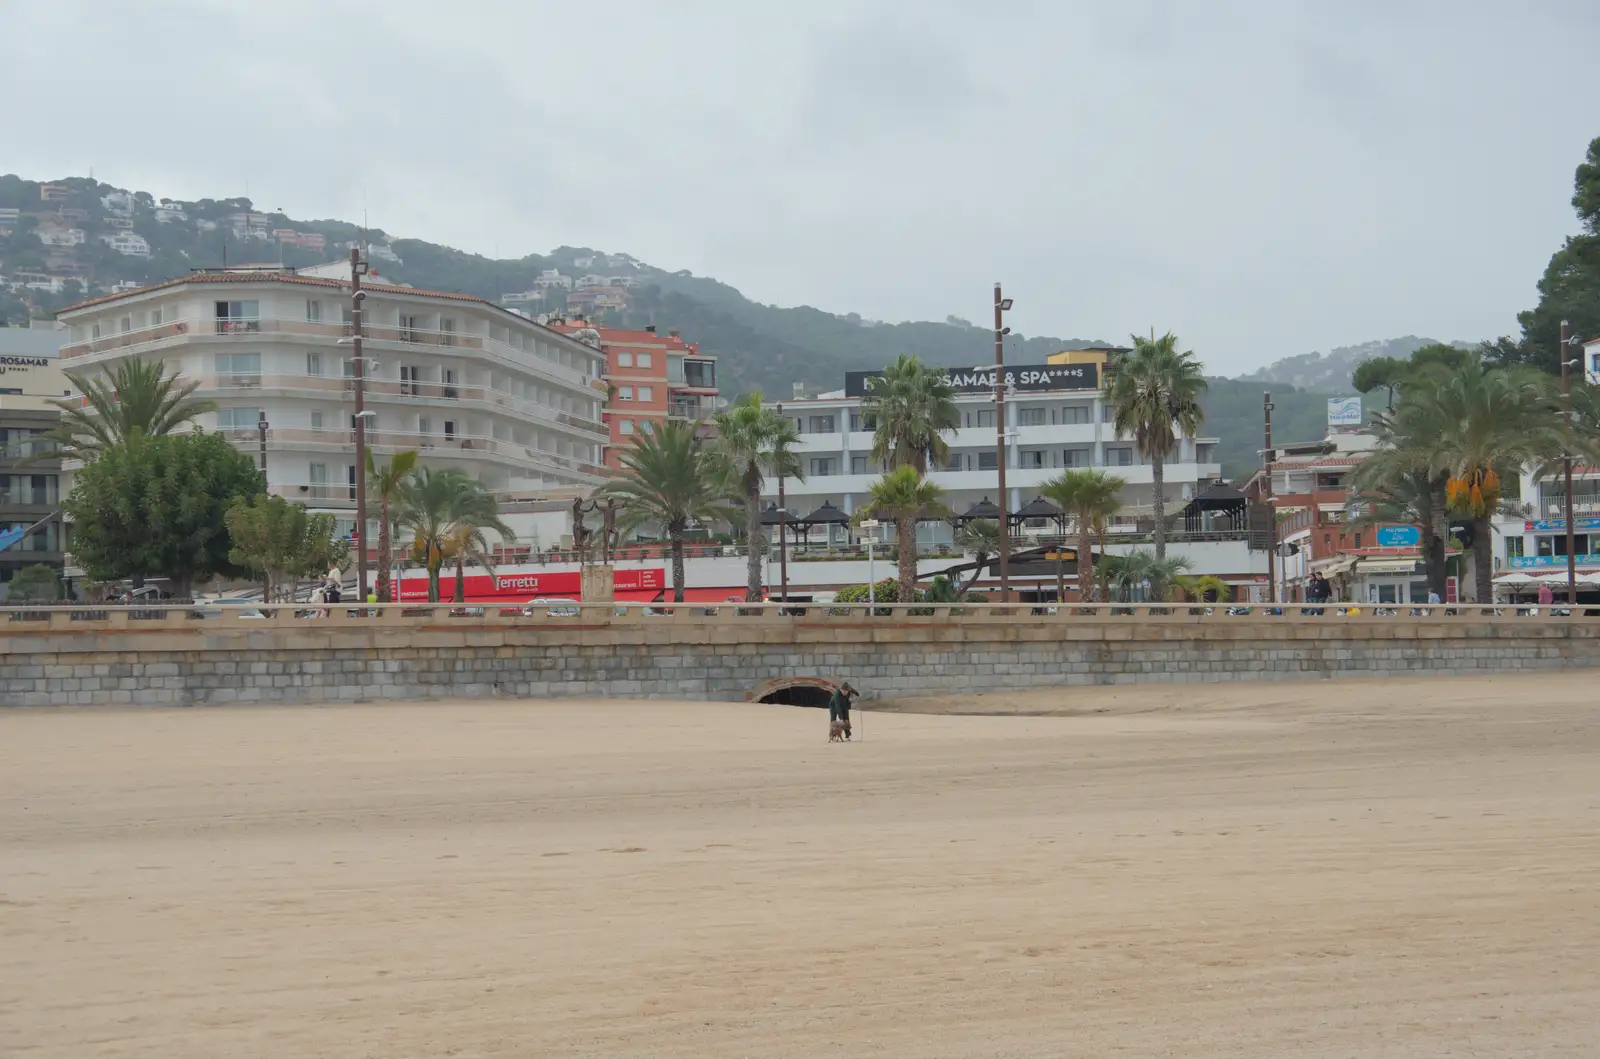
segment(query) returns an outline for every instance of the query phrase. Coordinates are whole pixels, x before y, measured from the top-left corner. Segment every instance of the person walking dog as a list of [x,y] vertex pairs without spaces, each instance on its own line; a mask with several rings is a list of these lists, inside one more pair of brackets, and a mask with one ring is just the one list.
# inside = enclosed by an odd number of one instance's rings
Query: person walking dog
[[830,731],[834,724],[842,724],[844,739],[848,741],[852,736],[850,716],[850,707],[851,699],[857,696],[858,692],[847,682],[843,682],[834,691],[829,701]]

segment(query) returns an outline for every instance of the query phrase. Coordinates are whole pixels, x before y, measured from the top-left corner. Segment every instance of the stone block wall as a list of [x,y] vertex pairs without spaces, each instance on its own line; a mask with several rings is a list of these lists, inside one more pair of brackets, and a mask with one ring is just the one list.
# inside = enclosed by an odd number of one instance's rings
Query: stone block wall
[[645,697],[740,700],[768,678],[821,675],[848,679],[874,697],[1067,685],[1281,680],[1393,674],[1507,672],[1600,667],[1600,621],[1386,620],[1136,620],[900,617],[893,620],[649,620],[587,625],[506,622],[370,623],[332,619],[326,625],[197,627],[73,629],[0,634],[0,704],[13,706],[285,704],[446,698]]

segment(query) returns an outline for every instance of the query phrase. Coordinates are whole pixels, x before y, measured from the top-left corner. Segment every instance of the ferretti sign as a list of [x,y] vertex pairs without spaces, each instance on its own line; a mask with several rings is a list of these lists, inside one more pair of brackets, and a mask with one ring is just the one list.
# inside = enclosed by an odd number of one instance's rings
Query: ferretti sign
[[[1077,391],[1098,389],[1099,383],[1097,364],[1068,365],[1022,365],[1005,368],[1005,385],[1008,392],[1025,391]],[[992,368],[947,368],[948,379],[957,393],[992,393],[996,386],[996,370]],[[868,393],[869,379],[882,376],[880,371],[846,372],[845,394],[849,397],[862,397]]]

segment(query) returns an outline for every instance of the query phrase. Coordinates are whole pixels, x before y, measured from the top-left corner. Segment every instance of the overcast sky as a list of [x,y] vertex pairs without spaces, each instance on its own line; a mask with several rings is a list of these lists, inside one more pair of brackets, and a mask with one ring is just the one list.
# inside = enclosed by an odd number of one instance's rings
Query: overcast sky
[[1594,0],[1086,3],[1063,0],[454,0],[187,0],[0,0],[0,91],[13,103],[0,168],[37,179],[93,172],[113,184],[179,198],[240,196],[299,218],[369,219],[391,233],[506,257],[582,244],[725,280],[760,301],[889,319],[985,318],[996,279],[1018,303],[1011,322],[1023,333],[1113,340],[1150,327],[1173,330],[1216,371],[1234,374],[1283,355],[1409,333],[1470,341],[1511,331],[1551,253],[1577,225],[1569,205],[1573,169],[1600,128],[1600,6]]

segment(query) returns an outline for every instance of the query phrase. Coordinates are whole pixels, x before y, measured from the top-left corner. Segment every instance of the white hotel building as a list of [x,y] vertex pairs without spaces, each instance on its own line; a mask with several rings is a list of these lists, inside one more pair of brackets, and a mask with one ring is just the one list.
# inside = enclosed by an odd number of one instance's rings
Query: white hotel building
[[[1008,511],[1018,511],[1036,497],[1042,484],[1069,468],[1098,468],[1127,480],[1123,496],[1125,521],[1151,516],[1154,493],[1152,468],[1131,438],[1117,438],[1100,387],[1103,351],[1059,354],[1048,364],[1009,365],[1005,399]],[[867,503],[871,487],[883,471],[872,459],[873,432],[860,407],[870,372],[851,372],[843,390],[772,403],[793,420],[802,437],[798,453],[806,478],[784,481],[787,509],[802,518],[827,501],[852,514]],[[994,382],[992,369],[953,369],[961,427],[945,436],[950,458],[944,466],[930,470],[929,480],[945,490],[944,502],[958,516],[983,498],[998,503]],[[1183,438],[1164,466],[1166,513],[1171,518],[1198,493],[1200,483],[1220,478],[1216,438]],[[918,525],[918,541],[930,545],[952,540],[951,524],[929,520]],[[776,501],[778,483],[769,476],[762,504]]]
[[[267,422],[265,465],[270,491],[338,515],[352,526],[357,469],[354,438],[350,287],[347,281],[257,267],[194,274],[161,284],[84,302],[59,314],[70,330],[59,361],[66,371],[105,370],[130,355],[164,362],[167,371],[201,384],[195,394],[214,401],[219,410],[200,417],[200,426],[226,434],[242,451],[258,456],[262,414]],[[418,449],[422,466],[461,468],[506,497],[551,497],[586,493],[603,480],[604,353],[477,297],[366,283],[363,318],[367,441],[379,463],[401,451]]]

